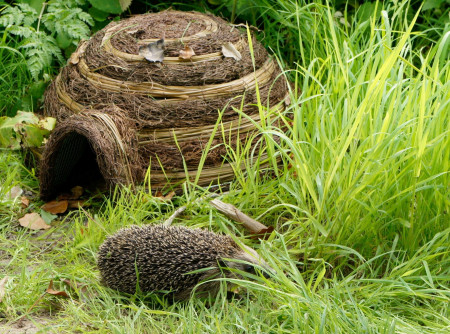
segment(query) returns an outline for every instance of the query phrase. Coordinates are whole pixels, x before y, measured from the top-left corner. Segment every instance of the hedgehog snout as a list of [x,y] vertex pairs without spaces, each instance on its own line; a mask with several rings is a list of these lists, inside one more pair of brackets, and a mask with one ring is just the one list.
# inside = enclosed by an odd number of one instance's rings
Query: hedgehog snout
[[275,274],[275,271],[261,258],[257,252],[248,246],[242,245],[240,251],[231,258],[231,261],[224,261],[226,267],[239,270],[251,274],[256,275],[260,272],[265,278],[269,278]]

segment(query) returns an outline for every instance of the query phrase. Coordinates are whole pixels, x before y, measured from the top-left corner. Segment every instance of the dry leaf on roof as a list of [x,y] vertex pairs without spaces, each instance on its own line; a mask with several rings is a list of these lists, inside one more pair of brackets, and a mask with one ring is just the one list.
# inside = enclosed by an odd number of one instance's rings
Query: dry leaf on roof
[[18,220],[21,226],[34,230],[38,230],[49,229],[51,226],[45,223],[45,222],[42,218],[38,213],[31,213],[27,214]]
[[194,51],[191,47],[186,44],[184,49],[179,51],[179,58],[186,59],[186,60],[192,58],[190,57],[195,56],[195,52]]
[[233,58],[238,61],[242,59],[241,53],[237,50],[233,44],[229,42],[226,42],[222,47],[222,53],[225,57],[229,57]]
[[139,55],[143,56],[144,58],[150,62],[162,62],[164,58],[164,52],[165,46],[164,39],[160,39],[160,40],[147,44],[149,45],[140,46],[139,49]]
[[76,51],[73,52],[70,57],[68,61],[71,64],[75,65],[79,63],[80,58],[85,51],[88,44],[87,41],[84,41],[80,42],[79,46]]

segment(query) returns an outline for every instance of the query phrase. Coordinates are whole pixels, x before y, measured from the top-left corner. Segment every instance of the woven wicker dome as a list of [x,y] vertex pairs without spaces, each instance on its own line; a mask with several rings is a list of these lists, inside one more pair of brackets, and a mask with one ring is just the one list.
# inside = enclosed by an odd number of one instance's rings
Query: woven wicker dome
[[[260,117],[256,87],[258,87],[262,104],[270,106],[273,114],[283,110],[287,87],[278,67],[261,44],[254,39],[249,42],[247,33],[212,15],[190,12],[165,11],[160,13],[140,15],[118,22],[112,22],[86,42],[82,42],[70,60],[47,90],[45,98],[45,114],[58,118],[58,125],[47,144],[42,158],[41,173],[41,196],[47,199],[87,175],[100,175],[108,184],[141,182],[150,167],[152,186],[158,187],[181,182],[186,178],[185,165],[190,176],[196,175],[201,155],[210,139],[219,117],[222,123],[212,140],[204,165],[200,184],[207,184],[219,178],[223,181],[233,177],[233,166],[223,161],[228,147],[234,148],[238,144],[251,139],[256,151],[259,149],[251,120],[242,117],[235,109],[240,109],[253,120],[258,121]],[[165,45],[163,62],[150,62],[139,54],[139,48],[164,37]],[[223,56],[222,47],[230,44],[240,53],[241,59]],[[180,50],[191,47],[196,54],[188,59],[179,58]],[[87,172],[82,172],[80,166],[86,166]]]

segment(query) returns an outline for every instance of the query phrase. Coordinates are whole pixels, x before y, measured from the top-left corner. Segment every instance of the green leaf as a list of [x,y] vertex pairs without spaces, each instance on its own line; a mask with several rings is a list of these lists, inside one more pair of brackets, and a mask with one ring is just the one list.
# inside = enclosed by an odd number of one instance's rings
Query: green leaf
[[29,147],[37,147],[41,146],[44,139],[44,135],[48,135],[50,131],[49,131],[45,129],[41,129],[38,125],[30,124],[24,124],[20,129],[22,137],[22,142],[24,146]]
[[19,149],[20,147],[20,139],[16,137],[15,130],[14,132],[13,124],[11,127],[11,118],[4,116],[5,117],[0,117],[0,147],[4,148],[15,149]]
[[21,140],[19,131],[23,123],[37,124],[39,120],[37,116],[30,112],[18,111],[17,115],[12,118],[6,117],[2,117],[0,123],[0,146],[4,148],[15,149],[19,149]]
[[124,10],[121,6],[120,1],[118,0],[89,0],[92,6],[104,12],[115,14],[119,14],[123,12]]
[[109,14],[110,13],[105,12],[94,7],[90,7],[92,8],[89,8],[88,12],[94,20],[101,22],[105,21],[107,18]]
[[435,9],[440,8],[441,4],[445,2],[447,0],[425,0],[424,3],[422,10],[425,11],[431,9]]
[[51,117],[47,117],[39,121],[39,125],[40,127],[49,131],[52,131],[54,128],[56,124],[56,118]]
[[72,41],[72,40],[68,34],[64,32],[62,32],[57,35],[56,40],[58,47],[62,48],[60,49],[65,49],[71,45]]
[[60,48],[57,45],[56,41],[53,37],[48,35],[43,32],[36,32],[29,38],[23,40],[19,48],[25,50],[24,54],[27,60],[28,69],[35,80],[39,80],[39,77],[43,71],[52,65],[52,61],[56,58],[63,63],[63,59]]
[[42,8],[42,6],[45,1],[46,0],[21,0],[17,2],[24,3],[26,3],[27,4],[35,10],[37,11],[35,12],[40,12]]
[[10,120],[13,122],[15,122],[15,124],[27,123],[32,124],[38,124],[39,120],[39,118],[33,113],[32,112],[18,111],[17,115]]
[[18,111],[17,115],[11,118],[5,117],[0,118],[0,147],[12,149],[18,149],[21,147],[21,143],[26,147],[38,147],[42,145],[44,138],[50,134],[50,132],[54,127],[56,123],[56,119],[50,117],[40,120],[33,112],[28,112]]
[[45,222],[50,225],[51,222],[59,216],[50,213],[42,209],[40,211],[40,215]]
[[[367,2],[359,6],[359,7],[356,13],[356,16],[360,22],[363,22],[368,20],[373,16],[377,17],[381,14],[382,6],[380,5],[376,6],[376,3]],[[375,9],[377,9],[377,12],[375,12]]]
[[49,83],[43,80],[38,80],[40,81],[35,82],[30,86],[29,91],[30,95],[34,98],[41,98],[43,95],[48,84]]

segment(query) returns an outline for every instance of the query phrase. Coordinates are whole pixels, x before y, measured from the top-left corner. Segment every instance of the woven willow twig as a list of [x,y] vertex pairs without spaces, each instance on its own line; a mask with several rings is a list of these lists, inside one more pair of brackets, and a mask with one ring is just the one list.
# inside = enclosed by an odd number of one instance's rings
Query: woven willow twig
[[[200,185],[205,185],[214,180],[220,179],[221,182],[233,179],[235,175],[235,169],[244,170],[247,166],[246,162],[242,162],[238,167],[235,163],[224,163],[220,166],[214,167],[202,168],[198,183]],[[194,179],[198,172],[198,170],[188,170],[187,173],[183,171],[176,172],[176,171],[168,172],[152,170],[150,172],[151,182],[152,186],[175,184],[188,179]],[[270,163],[270,161],[267,154],[263,154],[258,158],[261,162],[259,165],[260,169],[268,167]],[[256,156],[251,162],[258,160]]]
[[[140,146],[157,142],[160,143],[174,143],[176,138],[177,143],[188,142],[197,139],[201,139],[210,138],[212,132],[216,125],[212,124],[210,125],[202,126],[198,127],[161,129],[148,130],[142,129],[137,135]],[[250,116],[241,118],[237,118],[230,121],[222,122],[215,137],[217,138],[222,136],[222,131],[235,137],[239,134],[249,133],[257,129],[252,122],[260,122],[260,114],[255,114]],[[269,110],[270,112],[279,113],[284,110],[284,103],[283,101]]]
[[[61,78],[59,74],[55,79],[56,92],[59,99],[65,106],[75,113],[78,113],[85,109],[90,108],[90,106],[85,106],[73,100],[70,95],[68,95],[61,85]],[[170,108],[170,106],[176,104],[181,101],[187,101],[186,95],[181,98],[171,98],[159,99],[155,99],[152,101],[159,104],[162,106]],[[207,102],[215,99],[215,96],[209,96],[205,97],[201,96],[196,96],[192,97],[189,97],[189,101],[195,102],[195,100],[201,100]],[[262,85],[258,81],[260,87]]]
[[55,78],[55,82],[56,92],[59,99],[64,105],[75,113],[79,113],[83,110],[87,108],[86,107],[79,103],[73,100],[61,87],[61,74],[57,74],[59,75]]
[[83,59],[81,59],[78,65],[81,74],[93,85],[100,89],[112,92],[146,94],[156,97],[176,97],[180,98],[199,97],[214,97],[227,95],[233,92],[241,92],[248,89],[254,89],[257,81],[261,86],[269,82],[275,69],[275,64],[270,58],[258,70],[238,79],[225,83],[212,85],[194,86],[169,86],[151,82],[132,82],[119,80],[107,77],[91,71]]
[[93,112],[89,114],[101,121],[107,126],[110,131],[110,133],[114,139],[114,140],[118,147],[118,151],[120,155],[122,162],[123,169],[124,169],[127,182],[134,187],[134,179],[133,179],[130,165],[126,151],[120,134],[114,122],[108,114],[97,112]]
[[[199,39],[207,36],[219,30],[216,22],[212,19],[206,15],[199,13],[195,13],[183,12],[183,16],[191,17],[193,20],[200,21],[204,21],[205,29],[192,35],[179,38],[172,38],[165,39],[165,43],[183,42],[188,42],[195,39]],[[113,48],[110,42],[110,40],[113,35],[121,30],[125,30],[128,28],[122,26],[124,25],[120,23],[108,29],[103,37],[101,45],[105,47],[105,49],[115,54],[115,50],[121,54],[122,52]],[[146,44],[157,41],[159,39],[144,39],[137,42],[140,44]],[[128,59],[129,54],[123,53],[124,55],[123,59],[133,61],[133,57]]]

